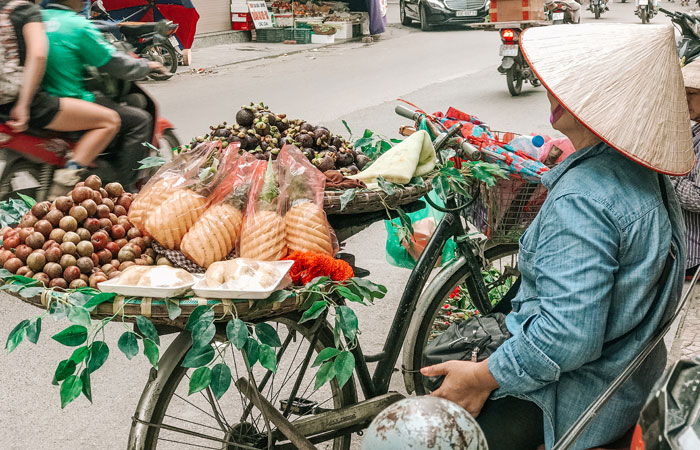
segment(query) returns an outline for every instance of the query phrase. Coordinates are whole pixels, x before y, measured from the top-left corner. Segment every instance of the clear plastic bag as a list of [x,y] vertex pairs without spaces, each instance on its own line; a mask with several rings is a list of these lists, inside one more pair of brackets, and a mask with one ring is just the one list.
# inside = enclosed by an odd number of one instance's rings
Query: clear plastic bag
[[232,170],[224,178],[208,200],[206,209],[184,236],[180,246],[183,254],[202,267],[207,268],[214,262],[221,261],[231,254],[236,247],[240,236],[243,218],[256,160],[251,154],[245,152],[237,160]]
[[[197,177],[185,179],[170,189],[166,195],[162,197],[162,203],[149,213],[144,225],[147,232],[164,247],[168,249],[179,249],[183,237],[205,211],[207,203],[207,197],[221,179],[226,170],[218,170],[222,168],[231,167],[237,157],[238,145],[231,145],[223,151],[209,157],[206,164],[197,172]],[[201,144],[204,145],[211,145],[220,150],[220,142]]]
[[339,248],[336,236],[327,220],[323,207],[325,180],[325,175],[310,163],[297,147],[287,145],[280,152],[277,160],[280,164],[281,180],[281,197],[284,203],[285,240],[289,252],[313,252],[334,256]]
[[253,176],[253,180],[243,221],[239,247],[239,257],[265,261],[273,261],[280,260],[287,255],[287,247],[284,234],[284,221],[282,215],[282,204],[280,197],[278,166],[276,161],[258,161]]

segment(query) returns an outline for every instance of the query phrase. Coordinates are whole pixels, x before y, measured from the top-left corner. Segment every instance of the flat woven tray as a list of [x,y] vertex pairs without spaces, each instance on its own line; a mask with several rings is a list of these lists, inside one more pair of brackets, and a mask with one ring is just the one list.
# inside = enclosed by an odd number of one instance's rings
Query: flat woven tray
[[[302,297],[298,295],[279,302],[267,304],[265,300],[259,300],[225,299],[219,300],[194,297],[175,299],[134,298],[121,296],[115,297],[113,301],[100,304],[91,313],[91,318],[97,320],[114,316],[115,314],[124,315],[124,322],[134,322],[139,315],[147,317],[156,325],[168,325],[184,329],[190,315],[195,308],[202,305],[212,306],[217,319],[227,321],[233,316],[237,317],[245,321],[271,317],[297,310],[302,302]],[[45,289],[42,294],[26,298],[17,293],[5,291],[8,295],[15,297],[24,302],[46,310],[52,300],[65,301],[69,293],[61,293]],[[181,314],[174,320],[169,319],[167,302],[173,302],[181,308]]]
[[380,189],[366,189],[357,191],[354,198],[341,210],[341,196],[347,191],[339,190],[327,190],[324,194],[324,209],[327,214],[358,214],[379,211],[384,209],[384,202],[390,207],[401,206],[415,201],[420,199],[433,188],[429,181],[424,181],[422,185],[410,185],[403,187],[397,187],[394,195],[389,195]]

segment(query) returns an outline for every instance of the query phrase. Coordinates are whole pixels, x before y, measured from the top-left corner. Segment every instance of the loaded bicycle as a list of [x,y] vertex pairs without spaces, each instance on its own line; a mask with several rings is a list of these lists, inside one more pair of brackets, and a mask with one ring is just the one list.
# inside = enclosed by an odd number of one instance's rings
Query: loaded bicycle
[[[280,346],[276,349],[277,373],[258,367],[248,369],[241,353],[230,348],[221,348],[221,356],[228,360],[237,393],[217,400],[210,388],[188,397],[188,385],[194,371],[181,365],[192,344],[190,333],[175,329],[161,329],[159,333],[180,332],[161,359],[158,371],[153,371],[140,399],[133,421],[128,448],[134,450],[173,448],[255,449],[260,448],[311,448],[318,443],[320,448],[349,449],[352,433],[360,433],[378,412],[404,396],[389,389],[396,364],[403,350],[401,369],[407,392],[422,395],[428,392],[419,370],[423,365],[423,350],[432,337],[443,329],[451,316],[464,314],[464,309],[455,306],[452,298],[457,291],[475,310],[485,313],[493,309],[493,303],[511,284],[517,276],[517,243],[491,243],[470,229],[468,219],[480,197],[480,186],[471,191],[471,197],[452,191],[443,206],[425,199],[444,215],[413,269],[401,297],[381,351],[375,354],[365,354],[359,341],[345,344],[355,359],[355,373],[341,388],[335,378],[321,387],[315,385],[323,350],[334,346],[335,336],[325,313],[312,321],[300,323],[301,313],[292,312],[275,317],[259,319],[274,326],[280,338]],[[398,106],[397,113],[416,122],[427,121],[435,134],[434,144],[438,158],[443,158],[441,151],[451,146],[461,158],[479,158],[479,150],[460,137],[461,125],[445,127],[429,115]],[[431,273],[442,254],[443,247],[450,238],[456,242],[456,257],[430,278]],[[386,217],[379,212],[353,216],[353,230],[358,230]],[[524,188],[526,195],[511,201],[510,211],[526,209],[533,191]],[[225,324],[217,324],[217,340],[226,341]],[[528,213],[531,221],[537,211],[532,207]],[[521,215],[517,217],[520,225],[527,222]],[[374,371],[369,365],[375,363]]]

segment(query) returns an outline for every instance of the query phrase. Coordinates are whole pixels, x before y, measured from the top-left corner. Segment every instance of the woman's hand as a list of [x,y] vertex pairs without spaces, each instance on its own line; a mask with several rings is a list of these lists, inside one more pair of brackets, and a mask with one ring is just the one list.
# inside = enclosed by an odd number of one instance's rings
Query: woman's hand
[[25,132],[28,126],[29,112],[29,106],[24,104],[20,104],[20,102],[17,102],[10,112],[10,119],[5,123],[11,128],[13,132],[18,133]]
[[498,388],[498,383],[489,372],[487,360],[477,363],[466,361],[450,361],[421,369],[422,376],[435,376],[446,375],[440,388],[430,395],[453,401],[468,411],[473,417],[477,417],[492,391]]

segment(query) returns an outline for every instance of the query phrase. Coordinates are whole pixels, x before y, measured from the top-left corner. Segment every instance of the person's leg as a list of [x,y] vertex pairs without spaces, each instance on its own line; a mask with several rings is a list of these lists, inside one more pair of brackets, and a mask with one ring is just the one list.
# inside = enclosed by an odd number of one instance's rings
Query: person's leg
[[490,450],[536,450],[544,441],[544,432],[543,413],[537,405],[528,401],[509,396],[496,400],[488,400],[485,404],[476,420],[484,433]]
[[74,148],[72,160],[82,167],[90,166],[97,157],[109,144],[117,133],[120,127],[120,117],[114,111],[96,104],[73,98],[61,98],[59,111],[51,121],[44,127],[51,130],[67,132],[87,130],[79,140]]

